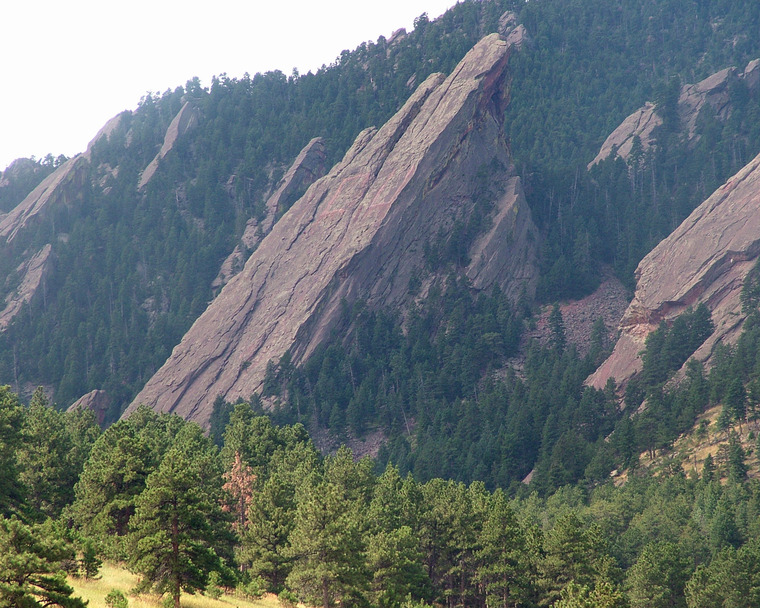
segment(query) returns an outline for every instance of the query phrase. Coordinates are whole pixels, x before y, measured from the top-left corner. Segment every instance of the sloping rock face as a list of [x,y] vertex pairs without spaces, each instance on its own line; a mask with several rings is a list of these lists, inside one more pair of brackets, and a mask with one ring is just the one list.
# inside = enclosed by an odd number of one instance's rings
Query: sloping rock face
[[[724,120],[729,116],[731,109],[729,85],[732,79],[742,80],[750,91],[755,90],[760,86],[760,60],[752,60],[742,73],[733,67],[724,69],[695,84],[686,84],[681,89],[678,102],[678,114],[681,127],[688,140],[695,138],[698,116],[705,104],[710,104],[719,120]],[[647,102],[644,106],[627,117],[606,139],[597,155],[588,165],[588,169],[607,158],[614,152],[623,160],[627,160],[631,152],[635,138],[639,139],[644,152],[655,143],[654,130],[662,124],[662,118],[657,114],[654,103]]]
[[760,154],[708,198],[668,237],[643,259],[636,271],[637,287],[635,295],[620,324],[621,336],[611,356],[589,379],[590,384],[601,388],[610,376],[623,383],[642,368],[638,353],[643,349],[646,337],[662,320],[669,321],[689,307],[704,302],[711,311],[716,331],[694,354],[698,359],[707,360],[718,340],[731,341],[737,338],[744,318],[740,297],[744,279],[755,263],[760,251]]
[[126,113],[121,113],[107,122],[90,142],[86,151],[66,161],[43,180],[17,205],[6,214],[0,216],[0,249],[2,255],[15,256],[15,277],[4,277],[0,284],[0,332],[4,331],[26,303],[30,303],[44,282],[53,259],[51,243],[29,247],[23,244],[23,234],[45,220],[54,210],[73,205],[82,198],[85,187],[90,179],[90,165],[92,148],[101,138],[109,136],[118,126]]
[[4,300],[5,306],[0,312],[0,332],[6,329],[15,315],[20,312],[24,304],[29,303],[49,271],[49,261],[51,250],[51,244],[45,244],[42,249],[30,258],[21,262],[16,270],[19,281],[17,286],[9,290]]
[[37,186],[23,201],[7,214],[0,218],[0,239],[9,243],[32,222],[36,221],[46,212],[49,207],[61,204],[67,204],[81,195],[81,190],[87,177],[87,170],[88,162],[84,155],[77,155],[64,163]]
[[79,409],[88,409],[94,412],[98,424],[103,428],[108,410],[111,406],[111,400],[106,391],[100,390],[94,390],[79,398],[79,399],[67,408],[67,412],[73,412]]
[[37,162],[28,158],[18,158],[11,162],[4,171],[0,170],[0,218],[8,212],[48,175],[47,167],[43,167]]
[[640,142],[644,152],[651,147],[654,141],[653,130],[662,124],[662,120],[655,110],[655,105],[648,101],[644,106],[630,115],[608,136],[594,160],[588,165],[588,169],[609,157],[614,152],[624,160],[628,159],[637,136]]
[[12,210],[7,214],[0,216],[0,239],[10,243],[26,228],[43,217],[49,209],[61,205],[68,205],[82,196],[82,190],[87,180],[92,147],[102,138],[108,136],[118,127],[126,112],[120,114],[109,120],[89,143],[86,152],[77,155],[62,164],[48,176]]
[[454,222],[466,220],[473,207],[473,194],[485,174],[494,193],[492,230],[476,242],[471,252],[473,280],[484,289],[498,281],[507,293],[532,292],[534,279],[524,267],[535,267],[536,233],[502,135],[505,73],[510,50],[506,42],[496,34],[486,37],[471,50],[448,78],[432,74],[415,92],[400,111],[380,130],[368,129],[360,134],[341,162],[309,189],[273,227],[247,262],[244,270],[230,281],[192,327],[164,365],[137,396],[125,415],[141,403],[206,424],[217,394],[232,402],[239,397],[247,398],[261,387],[267,363],[290,350],[294,363],[302,362],[333,329],[341,314],[342,301],[366,300],[370,306],[397,306],[408,297],[409,278],[425,266],[425,245],[440,235],[450,235]]
[[192,129],[198,123],[200,116],[200,112],[190,101],[186,101],[172,121],[167,129],[162,146],[158,153],[143,171],[138,182],[138,190],[143,190],[152,178],[157,170],[160,162],[172,149],[180,137]]
[[212,288],[219,289],[243,268],[248,253],[254,250],[260,241],[271,229],[278,214],[303,194],[308,187],[326,173],[326,152],[323,138],[318,137],[313,139],[303,148],[277,186],[265,205],[266,215],[260,223],[254,218],[249,219],[239,242],[233,251],[224,261],[216,278],[212,283]]

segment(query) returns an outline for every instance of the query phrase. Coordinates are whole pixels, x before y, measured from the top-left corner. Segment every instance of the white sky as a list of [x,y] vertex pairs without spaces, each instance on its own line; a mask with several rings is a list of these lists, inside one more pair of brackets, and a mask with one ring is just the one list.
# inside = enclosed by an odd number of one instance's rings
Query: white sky
[[333,62],[342,51],[389,34],[402,26],[411,31],[414,19],[425,11],[434,20],[457,0],[311,0],[120,0],[11,0],[0,6],[0,171],[15,158],[64,154],[70,157],[81,151],[108,119],[126,109],[133,110],[146,92],[160,93],[184,84],[195,75],[208,87],[212,76],[224,73],[231,77],[278,69],[289,75],[295,66],[302,74]]

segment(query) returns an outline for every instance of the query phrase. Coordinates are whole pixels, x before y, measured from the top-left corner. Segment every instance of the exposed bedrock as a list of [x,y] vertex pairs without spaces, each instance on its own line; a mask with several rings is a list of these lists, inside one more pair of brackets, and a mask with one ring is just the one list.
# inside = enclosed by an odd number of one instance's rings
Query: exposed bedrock
[[760,248],[760,154],[717,190],[690,215],[678,228],[642,260],[636,271],[637,286],[635,295],[620,324],[621,336],[611,356],[588,380],[593,386],[602,387],[610,376],[623,383],[642,368],[639,353],[644,347],[646,336],[664,320],[668,322],[688,308],[704,302],[711,311],[716,330],[693,355],[701,360],[707,360],[716,344],[721,340],[731,342],[738,337],[744,318],[740,296],[745,277],[755,264]]
[[260,389],[268,360],[277,360],[289,349],[295,363],[305,360],[335,326],[341,314],[342,301],[366,300],[370,306],[398,306],[408,299],[410,279],[426,269],[425,251],[437,240],[451,238],[455,225],[467,222],[485,191],[490,204],[490,221],[469,249],[470,266],[465,270],[476,288],[488,289],[496,283],[513,298],[534,291],[537,236],[504,140],[501,121],[506,100],[505,80],[510,46],[495,33],[483,39],[465,57],[448,78],[436,73],[428,78],[383,128],[363,130],[342,160],[327,175],[315,182],[275,225],[248,260],[243,270],[230,280],[173,351],[169,359],[139,393],[126,413],[141,403],[207,424],[217,394],[231,401],[249,396]]

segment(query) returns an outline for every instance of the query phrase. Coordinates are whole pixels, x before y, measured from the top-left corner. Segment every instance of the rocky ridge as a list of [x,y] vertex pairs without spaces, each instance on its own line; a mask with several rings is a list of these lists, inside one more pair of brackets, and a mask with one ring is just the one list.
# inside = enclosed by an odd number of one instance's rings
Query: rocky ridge
[[239,242],[233,251],[224,261],[217,276],[212,283],[212,288],[219,289],[243,268],[248,254],[256,248],[261,240],[271,229],[278,214],[281,214],[290,203],[299,198],[312,183],[325,174],[326,170],[325,162],[326,156],[324,140],[319,137],[312,139],[301,151],[276,187],[274,192],[268,199],[265,205],[265,217],[260,221],[255,218],[249,219]]
[[[0,297],[4,298],[5,306],[0,312],[0,332],[4,330],[23,306],[34,298],[55,256],[52,242],[36,248],[19,247],[17,243],[22,235],[50,217],[57,210],[63,207],[70,207],[81,201],[87,184],[92,182],[106,191],[107,176],[118,174],[119,167],[100,166],[95,173],[104,175],[100,181],[93,177],[92,164],[93,147],[104,138],[110,137],[121,125],[130,112],[125,111],[110,119],[98,132],[88,144],[86,151],[64,162],[34,188],[23,200],[7,213],[0,215],[0,246],[17,249],[16,279],[13,284],[0,285]],[[172,148],[179,137],[187,132],[198,122],[198,111],[187,101],[168,127],[162,148],[153,160],[142,173],[138,188],[143,188],[158,168],[158,163]],[[8,169],[13,169],[20,161],[16,161]],[[65,238],[65,235],[56,234],[56,238]]]
[[[707,103],[712,107],[718,119],[725,120],[731,112],[730,95],[730,84],[733,78],[742,81],[750,91],[756,90],[760,84],[760,58],[750,62],[742,72],[733,67],[724,69],[695,84],[687,84],[681,87],[677,106],[679,122],[687,139],[692,140],[696,134],[696,126],[700,111]],[[626,162],[630,155],[636,138],[641,142],[641,152],[645,152],[655,144],[655,129],[664,123],[656,110],[656,105],[649,102],[627,117],[606,139],[597,155],[588,165],[589,169],[614,153]]]
[[171,122],[167,129],[163,143],[161,148],[154,158],[143,171],[138,182],[138,190],[143,190],[153,177],[158,168],[160,162],[172,149],[177,142],[178,138],[190,131],[198,122],[200,116],[200,112],[191,101],[186,101],[180,110]]
[[472,210],[474,194],[485,181],[492,203],[491,228],[470,247],[471,264],[466,270],[478,288],[499,284],[511,298],[535,289],[537,234],[502,135],[505,74],[511,47],[495,33],[481,40],[447,78],[437,73],[428,78],[383,128],[363,130],[342,160],[326,176],[316,181],[274,226],[238,274],[226,286],[186,334],[162,368],[148,382],[124,414],[128,415],[140,402],[206,424],[217,394],[230,401],[248,397],[261,387],[267,363],[290,351],[294,364],[306,359],[340,319],[343,303],[361,299],[374,306],[398,306],[407,298],[410,279],[426,267],[425,249],[433,240],[451,238],[455,222],[466,222]]
[[646,336],[663,321],[670,321],[690,307],[704,302],[711,312],[715,331],[694,354],[697,359],[708,360],[718,341],[732,342],[738,337],[744,318],[740,296],[745,277],[755,264],[760,253],[760,155],[758,155],[699,206],[679,227],[644,258],[636,270],[637,288],[633,299],[620,323],[621,335],[612,354],[588,380],[591,385],[601,388],[610,376],[620,383],[626,381],[642,368],[638,354],[644,347]]

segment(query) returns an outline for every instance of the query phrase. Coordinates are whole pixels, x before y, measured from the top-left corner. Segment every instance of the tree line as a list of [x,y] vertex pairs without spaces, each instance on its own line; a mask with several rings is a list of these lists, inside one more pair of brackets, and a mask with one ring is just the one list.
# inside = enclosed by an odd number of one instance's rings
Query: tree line
[[[211,592],[212,587],[238,587],[251,596],[273,591],[285,602],[300,601],[312,606],[503,606],[576,608],[583,606],[674,606],[755,605],[760,587],[756,566],[760,557],[760,482],[746,478],[747,454],[740,455],[745,474],[731,473],[732,462],[705,465],[702,475],[686,475],[680,466],[660,475],[632,467],[627,484],[566,485],[545,497],[527,487],[515,494],[488,490],[482,482],[465,483],[435,478],[423,483],[389,465],[380,471],[368,457],[356,461],[347,447],[323,458],[301,424],[276,426],[244,402],[234,405],[219,448],[196,424],[143,408],[100,433],[88,412],[58,413],[39,399],[26,410],[5,387],[0,402],[3,446],[0,540],[3,564],[0,570],[0,599],[10,605],[82,606],[65,581],[64,572],[93,576],[104,558],[123,563],[140,577],[139,589],[165,594],[178,607],[180,592]],[[69,447],[70,459],[51,457],[47,452],[62,443]],[[50,458],[50,466],[37,467],[42,458]]]

